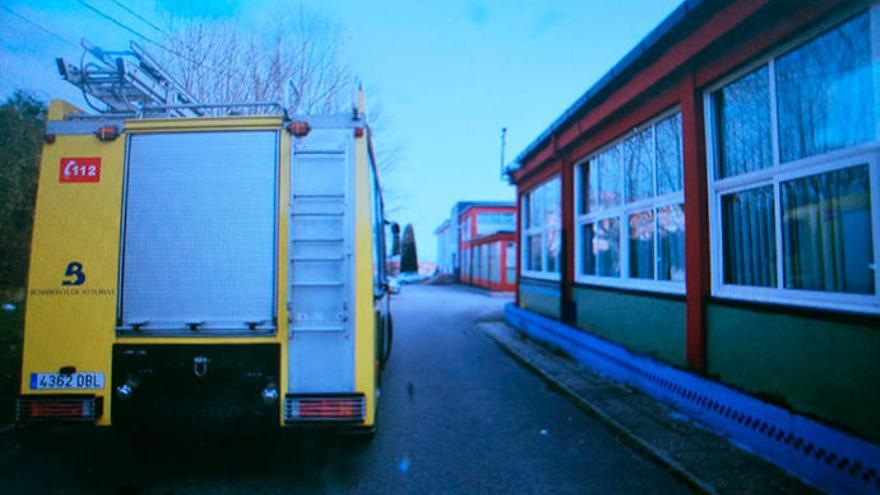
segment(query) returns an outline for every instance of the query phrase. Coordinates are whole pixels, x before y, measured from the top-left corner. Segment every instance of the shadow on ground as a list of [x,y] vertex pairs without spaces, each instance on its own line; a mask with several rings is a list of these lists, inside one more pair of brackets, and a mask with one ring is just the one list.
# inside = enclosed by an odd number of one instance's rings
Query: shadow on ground
[[246,437],[233,433],[219,436],[201,437],[187,436],[164,438],[160,435],[149,437],[101,431],[39,430],[18,428],[0,437],[0,448],[16,457],[16,468],[0,467],[0,478],[5,480],[4,493],[57,493],[94,493],[128,495],[200,493],[239,493],[246,487],[248,493],[276,493],[279,486],[285,487],[285,493],[312,493],[333,491],[330,486],[356,489],[364,463],[369,462],[372,445],[355,438],[289,431]]

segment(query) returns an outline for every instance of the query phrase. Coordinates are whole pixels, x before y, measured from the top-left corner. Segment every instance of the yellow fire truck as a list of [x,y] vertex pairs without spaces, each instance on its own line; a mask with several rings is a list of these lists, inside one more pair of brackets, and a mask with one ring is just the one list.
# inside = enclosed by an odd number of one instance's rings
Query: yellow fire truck
[[[178,96],[171,104],[90,115],[60,100],[50,102],[38,187],[25,322],[21,392],[15,407],[19,422],[86,422],[101,426],[137,427],[147,422],[187,427],[241,419],[274,426],[321,425],[369,433],[375,430],[380,368],[390,352],[391,315],[384,261],[387,225],[398,236],[399,229],[385,220],[377,170],[361,99],[352,113],[289,119],[279,104],[199,105]],[[257,115],[235,115],[243,108],[263,107]]]

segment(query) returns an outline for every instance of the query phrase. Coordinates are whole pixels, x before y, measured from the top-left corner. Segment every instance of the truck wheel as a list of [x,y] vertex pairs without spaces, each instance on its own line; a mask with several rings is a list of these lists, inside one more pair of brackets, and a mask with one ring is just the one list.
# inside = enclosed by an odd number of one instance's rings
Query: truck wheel
[[385,335],[383,339],[383,349],[381,350],[380,363],[381,367],[383,370],[390,356],[393,342],[393,320],[390,314],[387,317],[387,323],[385,326]]

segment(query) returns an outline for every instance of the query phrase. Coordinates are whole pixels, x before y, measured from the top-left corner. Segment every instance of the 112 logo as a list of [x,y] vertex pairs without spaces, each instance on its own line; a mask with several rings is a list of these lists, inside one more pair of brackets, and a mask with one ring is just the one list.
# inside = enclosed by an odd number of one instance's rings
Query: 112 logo
[[101,157],[80,157],[70,158],[66,157],[60,159],[59,176],[59,182],[64,183],[95,183],[100,182],[101,168]]

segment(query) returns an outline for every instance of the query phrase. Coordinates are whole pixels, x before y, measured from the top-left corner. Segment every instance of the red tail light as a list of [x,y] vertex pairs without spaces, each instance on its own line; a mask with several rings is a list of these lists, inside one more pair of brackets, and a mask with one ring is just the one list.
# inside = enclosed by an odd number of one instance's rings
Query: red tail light
[[41,421],[79,421],[94,422],[102,413],[102,401],[101,397],[78,395],[28,395],[19,397],[16,402],[16,418],[18,422]]
[[290,395],[286,397],[285,412],[286,422],[361,422],[365,419],[366,404],[364,394],[304,394],[302,395]]
[[33,419],[66,417],[82,417],[84,412],[84,404],[79,401],[75,403],[56,401],[47,401],[45,402],[32,402],[28,404],[29,410],[29,417]]
[[355,405],[348,402],[341,402],[337,400],[315,400],[301,403],[299,411],[301,418],[313,418],[317,419],[334,418],[352,418],[357,416]]

